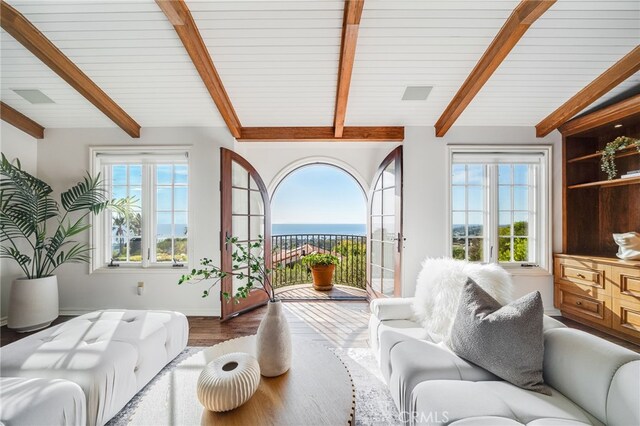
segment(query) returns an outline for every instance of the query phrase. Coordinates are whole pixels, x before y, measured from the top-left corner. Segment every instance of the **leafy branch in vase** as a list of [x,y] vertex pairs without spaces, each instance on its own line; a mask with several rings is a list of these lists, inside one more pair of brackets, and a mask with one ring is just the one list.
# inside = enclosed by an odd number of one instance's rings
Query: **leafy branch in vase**
[[[225,242],[233,247],[231,271],[225,271],[214,264],[212,259],[203,257],[200,261],[200,268],[193,268],[189,274],[182,275],[178,283],[180,285],[184,283],[197,283],[204,281],[213,280],[209,287],[203,291],[202,297],[206,298],[211,294],[211,290],[225,278],[229,276],[236,277],[240,280],[246,280],[246,284],[237,288],[236,293],[222,292],[223,297],[228,301],[232,298],[238,303],[242,299],[247,298],[252,290],[257,289],[264,291],[272,302],[276,300],[270,277],[273,270],[265,267],[264,250],[264,238],[260,235],[257,242],[246,244],[238,244],[238,237],[228,237]],[[237,271],[242,267],[242,271]]]

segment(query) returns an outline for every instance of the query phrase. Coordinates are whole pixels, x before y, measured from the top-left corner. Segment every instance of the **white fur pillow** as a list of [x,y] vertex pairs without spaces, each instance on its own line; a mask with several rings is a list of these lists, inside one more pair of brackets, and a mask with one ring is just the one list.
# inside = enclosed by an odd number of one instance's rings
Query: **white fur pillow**
[[502,268],[496,264],[480,264],[446,258],[435,259],[427,258],[422,265],[422,270],[418,276],[413,307],[416,318],[427,330],[434,339],[440,341],[449,336],[457,310],[463,286],[469,277],[501,304],[506,305],[512,301],[512,281],[510,275]]

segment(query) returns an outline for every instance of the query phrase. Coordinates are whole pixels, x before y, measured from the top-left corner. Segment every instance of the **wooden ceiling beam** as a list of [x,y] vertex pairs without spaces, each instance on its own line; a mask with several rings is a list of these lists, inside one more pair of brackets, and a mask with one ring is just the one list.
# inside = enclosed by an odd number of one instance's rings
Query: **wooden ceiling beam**
[[593,128],[612,123],[630,117],[640,115],[640,94],[639,94],[603,108],[581,117],[576,118],[567,122],[560,126],[558,130],[565,136],[571,136]]
[[3,102],[0,102],[0,118],[4,121],[37,139],[44,139],[44,132],[45,128],[39,124]]
[[28,20],[20,13],[4,1],[0,0],[0,20],[2,28],[53,71],[57,74],[114,122],[133,138],[138,138],[140,134],[140,126],[65,55]]
[[342,137],[339,138],[335,137],[334,127],[248,127],[242,128],[241,136],[237,140],[241,142],[324,142],[328,141],[337,142],[395,142],[404,140],[404,127],[344,127]]
[[334,114],[334,136],[339,139],[343,135],[345,119],[351,80],[354,63],[360,21],[364,5],[364,0],[345,0],[341,47],[338,74],[338,80],[335,109]]
[[437,137],[444,136],[510,52],[532,24],[554,4],[556,0],[522,0],[511,14],[467,78],[436,123],[435,128]]
[[174,27],[193,63],[231,133],[236,138],[240,137],[241,123],[235,111],[200,33],[187,5],[183,0],[156,0],[156,2]]
[[640,45],[639,45],[603,73],[553,112],[536,125],[536,133],[537,137],[543,137],[562,125],[588,106],[600,98],[609,91],[640,70]]

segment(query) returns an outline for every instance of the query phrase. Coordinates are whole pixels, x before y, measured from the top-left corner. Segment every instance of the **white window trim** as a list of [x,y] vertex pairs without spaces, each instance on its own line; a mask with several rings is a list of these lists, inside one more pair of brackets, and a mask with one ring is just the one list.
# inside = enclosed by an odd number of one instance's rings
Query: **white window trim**
[[[540,251],[538,267],[523,267],[518,264],[500,264],[513,275],[536,275],[552,273],[552,263],[553,222],[552,199],[553,195],[552,180],[553,167],[552,169],[553,149],[551,145],[528,146],[520,145],[466,145],[447,145],[446,199],[446,218],[447,230],[446,253],[450,258],[452,251],[452,202],[451,197],[453,157],[455,153],[485,154],[498,152],[512,154],[542,154],[543,158],[540,163],[541,168],[540,189],[543,193],[539,197],[538,217],[536,226],[540,228],[538,246]],[[488,220],[494,220],[493,216]]]
[[[104,265],[106,241],[105,236],[107,231],[106,214],[91,215],[90,222],[92,226],[90,234],[90,244],[93,249],[89,265],[89,273],[182,273],[186,270],[191,269],[195,263],[192,255],[194,244],[195,233],[190,232],[187,244],[188,261],[181,267],[175,267],[169,263],[165,264],[144,262],[138,264],[120,263],[120,267],[111,268]],[[90,175],[95,176],[102,171],[99,154],[128,156],[135,155],[178,155],[187,154],[187,164],[189,171],[188,190],[188,222],[190,229],[193,222],[191,157],[190,153],[192,146],[188,145],[183,146],[177,145],[162,145],[160,146],[95,146],[89,147]],[[152,231],[150,221],[144,221],[143,226],[143,232],[147,233]],[[143,211],[154,211],[150,208],[153,201],[148,199],[144,202]],[[143,253],[147,249],[143,247]]]

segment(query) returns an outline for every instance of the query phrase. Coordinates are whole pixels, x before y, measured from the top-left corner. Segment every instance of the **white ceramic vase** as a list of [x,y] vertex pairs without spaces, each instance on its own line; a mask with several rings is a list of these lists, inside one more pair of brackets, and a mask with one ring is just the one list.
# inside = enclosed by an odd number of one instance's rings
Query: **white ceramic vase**
[[13,329],[18,332],[29,332],[45,328],[50,325],[52,321],[58,317],[59,313],[58,285],[56,275],[35,279],[20,278],[13,281],[10,291],[8,314],[8,328]]
[[290,331],[288,324],[283,311],[283,303],[279,300],[269,302],[267,312],[261,322],[257,332],[256,351],[258,362],[260,366],[261,374],[266,377],[273,377],[281,375],[287,372],[291,366],[292,352],[292,345]]
[[197,383],[197,392],[198,398],[203,406],[210,411],[221,412],[228,411],[238,407],[246,402],[256,391],[260,382],[260,368],[256,359],[251,355],[244,353],[231,353],[222,356],[209,363],[201,373]]

